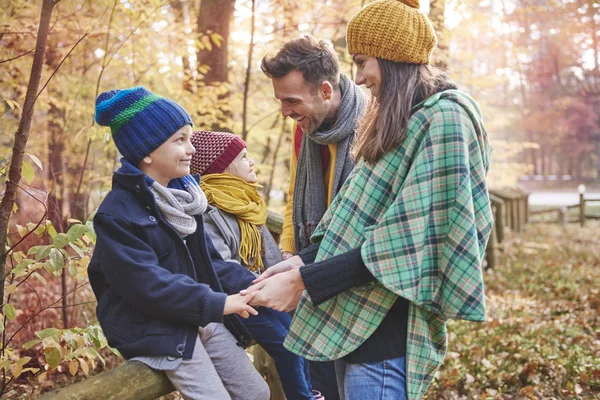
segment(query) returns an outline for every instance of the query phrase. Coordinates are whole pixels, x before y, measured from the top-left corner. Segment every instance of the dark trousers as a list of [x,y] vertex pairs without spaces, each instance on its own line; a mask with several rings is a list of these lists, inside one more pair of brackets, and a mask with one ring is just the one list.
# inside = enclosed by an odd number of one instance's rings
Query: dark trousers
[[[287,313],[278,311],[265,307],[260,307],[258,316],[251,315],[248,319],[241,319],[243,323],[255,340],[274,360],[276,368],[281,380],[282,385],[285,395],[288,400],[313,400],[309,370],[309,362],[284,348],[283,343],[287,335],[291,322],[291,316]],[[335,372],[333,375],[333,382],[335,382]]]
[[310,374],[312,386],[315,390],[319,391],[324,396],[325,400],[340,400],[338,389],[334,361],[320,362],[310,361]]

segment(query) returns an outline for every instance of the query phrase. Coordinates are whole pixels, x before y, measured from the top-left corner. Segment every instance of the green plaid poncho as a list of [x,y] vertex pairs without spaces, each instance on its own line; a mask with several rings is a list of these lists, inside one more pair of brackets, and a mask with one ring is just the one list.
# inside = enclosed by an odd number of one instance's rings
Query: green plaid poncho
[[491,208],[485,178],[489,164],[490,148],[479,108],[470,97],[456,90],[449,90],[432,96],[420,105],[409,121],[408,136],[401,146],[387,153],[374,165],[359,162],[331,205],[311,239],[321,243],[316,262],[361,247],[364,263],[377,280],[348,290],[317,306],[312,304],[306,291],[302,296],[285,343],[287,349],[307,359],[320,361],[339,359],[357,348],[375,331],[399,295],[410,301],[406,361],[408,400],[421,399],[443,360],[447,347],[446,323],[449,318],[485,321],[484,287],[481,269],[486,245],[493,223]]

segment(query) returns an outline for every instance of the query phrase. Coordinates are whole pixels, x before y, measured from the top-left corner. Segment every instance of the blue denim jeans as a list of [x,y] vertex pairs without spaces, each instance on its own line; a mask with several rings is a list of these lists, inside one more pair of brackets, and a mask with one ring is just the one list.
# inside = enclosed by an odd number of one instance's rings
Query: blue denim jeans
[[284,340],[288,333],[292,317],[287,313],[278,311],[265,307],[259,307],[257,316],[252,315],[247,319],[241,319],[243,323],[252,335],[255,341],[274,359],[275,365],[279,375],[285,395],[288,400],[315,400],[312,393],[309,372],[309,362],[284,348],[283,345]]
[[336,373],[341,400],[361,400],[365,399],[374,400],[407,400],[406,389],[405,357],[401,357],[372,363],[348,363],[341,359],[335,361]]

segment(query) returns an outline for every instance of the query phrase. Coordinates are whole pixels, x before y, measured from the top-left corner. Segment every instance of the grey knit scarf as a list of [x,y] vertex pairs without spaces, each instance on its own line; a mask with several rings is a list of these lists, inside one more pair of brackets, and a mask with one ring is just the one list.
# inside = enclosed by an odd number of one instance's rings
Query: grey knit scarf
[[150,187],[150,189],[154,195],[158,208],[165,217],[167,221],[171,224],[181,237],[185,237],[195,232],[197,227],[197,223],[194,216],[204,213],[207,207],[207,199],[204,193],[198,185],[190,185],[184,190],[164,187],[155,181]]
[[323,183],[323,171],[320,145],[327,145],[333,143],[337,143],[334,171],[333,196],[334,198],[350,173],[354,166],[350,156],[350,150],[358,123],[364,114],[367,103],[367,98],[363,91],[350,80],[346,75],[342,74],[340,80],[340,88],[342,97],[335,124],[327,131],[317,130],[310,134],[303,135],[297,166],[293,199],[293,214],[292,219],[294,230],[295,250],[299,251],[310,245],[310,237],[323,216],[327,207],[327,196]]

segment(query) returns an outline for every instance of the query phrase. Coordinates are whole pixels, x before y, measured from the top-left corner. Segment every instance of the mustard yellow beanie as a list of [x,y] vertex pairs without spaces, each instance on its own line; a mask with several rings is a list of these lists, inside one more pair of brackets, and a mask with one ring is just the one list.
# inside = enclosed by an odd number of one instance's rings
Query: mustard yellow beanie
[[377,0],[366,6],[353,17],[349,23],[347,31],[348,50],[350,54],[362,54],[391,61],[418,64],[428,64],[431,53],[437,42],[433,27],[427,16],[419,11],[419,0]]

